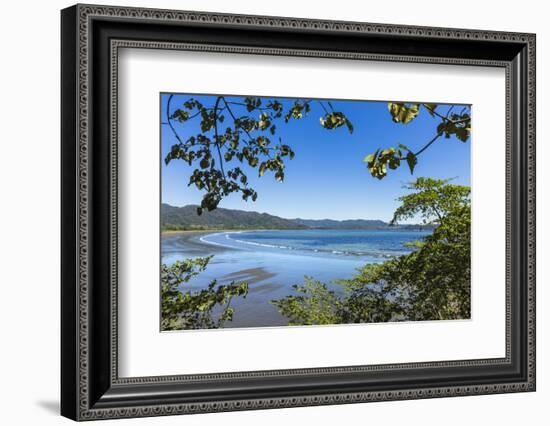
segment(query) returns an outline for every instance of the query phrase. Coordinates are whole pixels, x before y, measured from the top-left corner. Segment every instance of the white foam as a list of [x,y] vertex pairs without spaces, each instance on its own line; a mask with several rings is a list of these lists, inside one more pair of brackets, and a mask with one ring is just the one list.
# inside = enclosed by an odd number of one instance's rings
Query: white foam
[[[227,232],[208,234],[204,236],[199,238],[200,241],[207,244],[212,245],[218,246],[226,248],[234,248],[234,247],[230,245],[226,245],[218,242],[210,241],[205,238],[209,237],[213,237],[223,235],[225,234],[226,239],[232,239],[230,238],[229,238],[229,234],[243,232],[241,231],[230,231],[232,232]],[[235,241],[237,240],[232,240]]]

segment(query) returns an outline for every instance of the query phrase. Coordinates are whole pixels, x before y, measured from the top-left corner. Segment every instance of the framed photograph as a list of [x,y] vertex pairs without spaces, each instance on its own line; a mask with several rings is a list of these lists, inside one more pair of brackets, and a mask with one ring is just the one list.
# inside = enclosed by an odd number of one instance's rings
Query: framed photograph
[[73,420],[86,420],[516,392],[535,391],[535,35],[528,34],[85,5],[78,5],[62,10],[62,343],[61,412]]

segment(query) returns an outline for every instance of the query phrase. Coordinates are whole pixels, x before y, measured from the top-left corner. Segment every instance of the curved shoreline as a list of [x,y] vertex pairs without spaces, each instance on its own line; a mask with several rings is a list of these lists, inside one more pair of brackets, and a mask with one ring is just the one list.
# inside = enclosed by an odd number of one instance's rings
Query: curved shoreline
[[[257,229],[259,230],[211,230],[207,231],[199,230],[165,232],[160,235],[167,241],[174,239],[170,245],[175,251],[179,249],[192,255],[201,256],[229,251],[242,251],[277,254],[287,254],[297,256],[303,256],[326,257],[343,259],[348,258],[363,259],[369,263],[379,263],[397,257],[409,254],[410,251],[395,247],[387,247],[383,248],[371,247],[369,234],[365,236],[365,246],[361,240],[338,246],[338,241],[333,242],[329,240],[315,247],[302,247],[299,242],[295,245],[287,243],[284,237],[284,233],[280,244],[277,239],[265,241],[243,238],[232,234],[242,234],[268,232],[273,232],[274,230]],[[284,232],[289,230],[276,230]]]
[[224,248],[225,249],[236,249],[233,247],[229,246],[219,243],[205,240],[204,238],[210,236],[222,235],[226,235],[231,233],[235,233],[244,232],[242,231],[223,231],[221,232],[217,232],[209,233],[200,237],[199,236],[199,241],[207,245],[211,245]]
[[188,231],[177,231],[161,232],[161,240],[171,240],[173,239],[184,246],[184,250],[190,254],[201,256],[212,254],[212,252],[220,252],[233,249],[219,245],[210,244],[201,240],[202,237],[212,234],[221,233],[225,231],[200,231],[190,230]]
[[234,238],[230,235],[242,233],[252,233],[265,232],[266,230],[249,230],[244,231],[228,231],[214,232],[200,236],[199,241],[207,245],[232,250],[242,250],[266,252],[277,253],[294,253],[297,255],[330,255],[338,257],[346,257],[365,258],[369,260],[375,259],[381,261],[408,254],[411,251],[405,250],[375,249],[369,250],[367,247],[356,250],[336,247],[330,247],[330,243],[325,247],[321,246],[317,248],[313,248],[294,246],[287,244],[272,242],[266,243],[250,240]]

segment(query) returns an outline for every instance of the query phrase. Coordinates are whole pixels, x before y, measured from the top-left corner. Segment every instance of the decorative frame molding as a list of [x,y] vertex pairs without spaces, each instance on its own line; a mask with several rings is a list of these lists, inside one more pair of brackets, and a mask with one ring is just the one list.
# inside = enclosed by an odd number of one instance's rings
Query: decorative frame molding
[[[62,414],[76,420],[176,414],[455,396],[535,390],[535,38],[533,34],[284,18],[83,5],[77,5],[62,11],[62,224]],[[507,148],[506,183],[507,202],[506,321],[506,358],[442,362],[211,374],[206,375],[118,378],[117,367],[117,89],[118,49],[123,47],[307,56],[362,60],[435,63],[503,67],[506,71]],[[273,45],[253,46],[246,42],[247,30],[264,33],[299,35],[314,34],[334,39],[335,49],[289,45],[287,39],[273,41]],[[501,369],[509,379],[478,379],[466,385],[453,385],[444,381],[445,372],[458,371],[471,372],[491,368]],[[408,371],[429,371],[436,385],[423,387],[406,385],[398,375]],[[200,30],[205,28],[214,28],[234,34],[238,44],[215,44]],[[236,394],[213,391],[233,379],[248,380],[251,386]],[[387,46],[397,40],[408,45],[419,44],[420,55],[407,55]],[[443,56],[435,54],[440,43],[455,47],[451,53],[466,52],[464,46],[479,48],[465,56]],[[364,51],[348,50],[336,37],[373,42]],[[372,380],[360,381],[379,373],[395,376],[395,384],[377,388]],[[128,23],[138,24],[143,30],[159,34],[159,41],[139,39],[140,30],[125,30]],[[319,383],[314,390],[294,390],[300,379],[308,378]],[[349,379],[349,384],[337,391],[330,391],[330,380],[337,376]],[[196,395],[182,392],[179,398],[168,397],[166,391],[187,387],[197,388]],[[177,39],[169,27],[189,30],[191,41]],[[254,389],[273,387],[271,395],[258,397]],[[277,379],[286,380],[284,390]]]

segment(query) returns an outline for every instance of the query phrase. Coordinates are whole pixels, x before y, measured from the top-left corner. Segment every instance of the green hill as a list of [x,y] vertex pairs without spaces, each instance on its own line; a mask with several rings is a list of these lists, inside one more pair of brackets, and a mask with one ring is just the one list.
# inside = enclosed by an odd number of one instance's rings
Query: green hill
[[204,211],[201,216],[197,215],[197,205],[188,205],[181,207],[176,207],[166,204],[161,204],[161,226],[163,230],[224,229],[307,229],[307,226],[293,222],[293,221],[264,213],[250,212],[246,211],[218,208],[212,211]]
[[[204,211],[202,215],[197,215],[197,205],[188,205],[181,207],[177,207],[162,203],[161,208],[161,226],[163,231],[174,230],[205,230],[228,229],[347,229],[377,229],[390,228],[389,224],[381,220],[353,219],[349,220],[315,219],[287,219],[265,213],[254,212],[222,208],[218,208],[210,212]],[[420,225],[398,225],[390,227],[394,230],[409,230],[432,229],[434,226]]]

